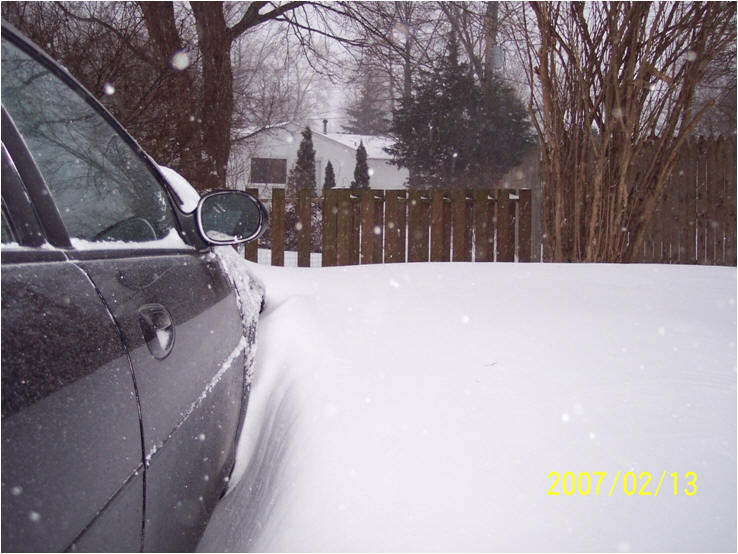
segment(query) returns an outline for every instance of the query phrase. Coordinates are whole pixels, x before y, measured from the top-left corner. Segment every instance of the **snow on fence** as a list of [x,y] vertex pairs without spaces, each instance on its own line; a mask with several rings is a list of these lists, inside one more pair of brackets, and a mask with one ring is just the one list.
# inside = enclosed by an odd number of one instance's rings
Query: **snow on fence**
[[[297,199],[287,199],[284,189],[274,188],[271,199],[262,199],[270,213],[270,230],[259,244],[247,244],[245,254],[247,259],[264,263],[266,254],[263,248],[269,248],[271,265],[284,266],[291,252],[296,251],[298,267],[371,264],[376,263],[444,261],[485,261],[528,262],[531,258],[531,191],[503,189],[470,191],[414,190],[408,191],[335,189],[326,191],[323,198],[313,198],[309,191],[298,191]],[[257,194],[257,189],[250,189],[251,194]]]

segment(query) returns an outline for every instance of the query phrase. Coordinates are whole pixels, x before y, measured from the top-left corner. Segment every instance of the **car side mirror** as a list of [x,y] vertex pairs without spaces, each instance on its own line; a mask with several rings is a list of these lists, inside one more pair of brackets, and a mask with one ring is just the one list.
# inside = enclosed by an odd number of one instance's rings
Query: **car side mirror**
[[229,190],[223,190],[209,193],[201,198],[197,208],[197,221],[199,232],[208,243],[216,245],[231,245],[246,242],[259,237],[264,230],[268,218],[266,210],[261,202],[246,192]]

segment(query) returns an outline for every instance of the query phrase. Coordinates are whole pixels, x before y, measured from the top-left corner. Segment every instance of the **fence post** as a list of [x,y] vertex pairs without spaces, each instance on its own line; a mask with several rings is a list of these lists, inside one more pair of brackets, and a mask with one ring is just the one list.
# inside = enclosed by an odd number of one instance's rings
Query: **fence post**
[[514,215],[515,211],[513,202],[510,198],[510,191],[505,189],[497,189],[496,194],[496,200],[497,214],[496,218],[497,226],[497,262],[514,262],[515,237],[514,230],[515,220]]
[[518,240],[518,258],[519,262],[527,263],[531,261],[531,252],[532,248],[531,244],[532,238],[532,191],[529,189],[521,189],[519,192],[519,201]]
[[[245,259],[255,262],[258,262],[258,239],[250,241],[245,244],[245,252],[244,250]],[[247,188],[245,192],[251,195],[257,200],[259,196],[258,188]]]
[[405,215],[406,201],[406,192],[398,190],[386,191],[386,203],[385,208],[386,212],[385,255],[385,261],[389,263],[405,262],[405,247],[406,219]]
[[271,265],[276,266],[284,266],[285,216],[285,189],[275,187],[272,191],[272,231],[271,244]]
[[297,225],[298,249],[298,267],[310,267],[311,239],[311,214],[312,190],[306,189],[298,189],[297,210],[298,221]]

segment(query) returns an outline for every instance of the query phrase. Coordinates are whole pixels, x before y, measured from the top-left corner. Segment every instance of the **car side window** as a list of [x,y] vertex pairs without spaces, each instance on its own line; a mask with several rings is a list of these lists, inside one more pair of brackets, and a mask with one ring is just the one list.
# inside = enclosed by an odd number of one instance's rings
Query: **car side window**
[[4,38],[2,44],[2,102],[24,139],[46,182],[73,244],[77,246],[105,247],[108,241],[144,243],[158,241],[157,246],[185,247],[177,232],[174,214],[165,192],[144,161],[105,118],[81,95],[44,65]]

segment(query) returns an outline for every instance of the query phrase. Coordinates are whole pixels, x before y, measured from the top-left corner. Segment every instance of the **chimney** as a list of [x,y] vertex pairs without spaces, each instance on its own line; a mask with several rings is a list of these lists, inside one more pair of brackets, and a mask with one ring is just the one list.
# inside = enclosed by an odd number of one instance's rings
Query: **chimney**
[[327,129],[328,121],[327,119],[323,119],[323,134],[327,134]]

